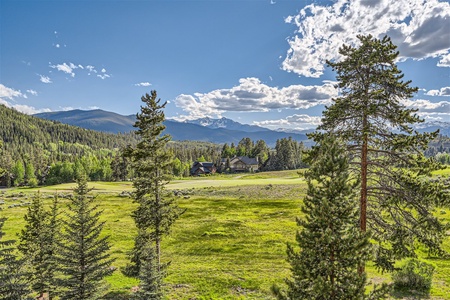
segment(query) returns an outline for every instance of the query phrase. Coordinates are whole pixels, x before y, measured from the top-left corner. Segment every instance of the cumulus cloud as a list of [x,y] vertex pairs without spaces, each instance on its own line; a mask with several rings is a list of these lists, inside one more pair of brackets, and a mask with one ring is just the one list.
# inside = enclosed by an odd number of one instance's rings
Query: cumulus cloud
[[286,128],[297,130],[303,130],[316,128],[317,126],[321,124],[321,116],[312,116],[305,114],[295,114],[282,119],[276,120],[254,121],[253,124],[256,125],[269,128],[271,129]]
[[437,66],[450,66],[450,3],[436,0],[399,0],[395,1],[383,0],[336,0],[332,6],[324,6],[314,3],[306,6],[297,15],[286,17],[285,22],[297,25],[296,35],[288,40],[290,48],[282,65],[284,70],[308,77],[320,77],[323,73],[326,59],[335,60],[340,58],[338,50],[343,43],[354,45],[358,43],[357,34],[370,34],[380,38],[387,34],[398,47],[402,59],[422,59],[430,57],[442,57]]
[[46,83],[47,84],[52,83],[51,79],[47,76],[39,74],[37,75],[40,76],[40,80],[42,83]]
[[442,56],[441,60],[438,62],[437,66],[442,67],[450,67],[450,52],[449,54]]
[[25,98],[26,94],[25,96],[20,90],[16,90],[5,86],[2,84],[0,84],[0,104],[2,104],[6,106],[6,107],[13,108],[21,112],[28,114],[33,114],[41,112],[47,112],[51,111],[51,110],[47,108],[41,109],[37,109],[31,106],[19,104],[11,103],[11,101],[15,101],[15,98],[21,98],[19,97]]
[[20,90],[15,90],[11,88],[7,87],[2,84],[0,84],[0,99],[4,100],[2,101],[7,101],[4,99],[12,100],[16,97],[20,97],[23,95]]
[[450,87],[444,87],[439,90],[431,90],[427,91],[426,95],[431,96],[450,96]]
[[151,83],[147,82],[142,82],[134,84],[136,86],[143,87],[147,87],[152,85]]
[[289,109],[305,109],[319,105],[330,103],[331,98],[337,96],[337,91],[332,83],[327,82],[322,85],[307,86],[301,85],[294,85],[282,88],[272,87],[260,82],[258,78],[244,78],[239,80],[239,85],[228,89],[221,89],[212,91],[208,93],[196,93],[193,95],[180,94],[175,100],[176,105],[188,113],[188,116],[180,116],[179,119],[193,119],[206,116],[215,117],[220,117],[222,113],[231,111],[238,112],[244,111],[249,112],[264,112],[272,110]]
[[448,101],[433,102],[429,100],[421,99],[417,99],[413,100],[409,99],[405,99],[400,102],[408,108],[419,109],[418,114],[424,117],[431,114],[442,114],[447,115],[447,122],[449,121],[450,113],[450,102]]

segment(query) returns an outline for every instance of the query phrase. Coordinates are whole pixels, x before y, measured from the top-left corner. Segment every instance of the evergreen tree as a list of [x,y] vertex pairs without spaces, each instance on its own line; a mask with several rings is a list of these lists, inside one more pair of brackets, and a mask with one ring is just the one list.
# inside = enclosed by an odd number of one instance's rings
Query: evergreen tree
[[[5,166],[3,164],[1,160],[0,163],[0,178],[6,174],[7,170]],[[0,156],[3,156],[3,152],[5,152],[1,149],[3,148],[3,143],[1,139],[0,142]]]
[[151,95],[147,94],[141,98],[145,105],[141,107],[141,111],[137,116],[137,120],[134,126],[139,129],[135,132],[141,139],[135,148],[129,147],[125,150],[125,155],[130,158],[132,167],[136,173],[133,182],[135,190],[133,194],[134,200],[138,205],[132,216],[134,218],[138,233],[131,256],[131,263],[128,267],[127,273],[137,277],[140,272],[144,246],[150,243],[154,245],[156,270],[159,274],[153,276],[161,278],[164,266],[161,262],[161,239],[170,232],[170,228],[182,212],[177,207],[164,188],[170,178],[168,173],[172,164],[171,153],[167,151],[166,146],[171,136],[161,135],[165,127],[163,123],[165,118],[163,110],[166,104],[160,104],[156,91],[152,91]]
[[162,286],[162,281],[165,276],[165,265],[162,269],[158,270],[158,266],[156,254],[154,244],[148,241],[143,247],[141,258],[141,265],[139,274],[138,278],[140,279],[139,289],[134,296],[134,299],[151,300],[157,300],[162,299],[163,295]]
[[14,250],[13,246],[15,242],[14,240],[2,240],[4,235],[3,226],[7,218],[0,218],[0,300],[19,300],[30,299],[29,295],[30,295],[29,283],[27,279],[28,275],[26,269],[25,261],[22,259],[18,259],[14,254]]
[[[378,249],[377,266],[385,270],[392,270],[394,260],[406,256],[415,256],[416,241],[422,243],[432,251],[442,253],[441,243],[445,233],[445,227],[432,213],[436,204],[448,203],[448,192],[440,181],[429,181],[430,172],[439,167],[434,161],[425,157],[423,151],[431,140],[436,137],[437,132],[420,134],[413,131],[411,125],[424,121],[415,114],[416,110],[406,108],[400,100],[410,98],[418,89],[410,86],[410,81],[402,82],[403,74],[395,64],[399,53],[388,37],[379,40],[369,36],[358,36],[361,44],[358,48],[345,45],[339,50],[343,58],[340,62],[327,62],[336,72],[341,95],[325,110],[319,130],[334,133],[346,142],[348,155],[352,158],[352,174],[360,180],[360,229],[365,232],[368,226],[373,230],[373,238],[377,241]],[[317,132],[310,136],[318,143],[323,137],[323,133]]]
[[47,292],[50,299],[52,298],[51,291],[54,290],[54,278],[55,260],[54,256],[55,252],[55,238],[57,233],[57,229],[55,225],[55,214],[57,214],[57,203],[56,196],[51,212],[45,211],[41,197],[39,192],[34,197],[31,204],[28,208],[27,214],[24,217],[26,224],[19,235],[20,243],[18,247],[30,266],[30,272],[32,289],[38,293],[39,297],[43,297],[44,293]]
[[113,180],[118,181],[124,181],[127,179],[128,173],[128,161],[125,156],[124,158],[123,151],[124,150],[119,150],[116,154],[111,162],[112,176]]
[[333,137],[327,137],[317,150],[317,154],[311,167],[306,173],[308,188],[302,211],[305,215],[304,219],[297,219],[297,224],[301,227],[301,231],[297,233],[296,238],[301,252],[296,252],[292,246],[288,245],[288,258],[293,276],[292,280],[286,280],[289,289],[285,294],[275,289],[279,299],[325,299],[329,300],[346,299],[364,299],[366,276],[358,274],[358,267],[368,259],[370,246],[367,235],[356,226],[358,218],[358,210],[354,204],[357,197],[355,190],[359,183],[357,182],[350,183],[349,163],[342,147]]
[[105,222],[98,221],[102,212],[98,210],[98,206],[93,204],[94,198],[87,198],[88,189],[86,179],[87,178],[83,177],[77,180],[77,186],[75,190],[75,196],[68,208],[69,212],[66,219],[62,220],[63,231],[60,242],[58,240],[58,252],[57,256],[58,270],[62,275],[58,285],[62,290],[61,298],[69,300],[100,299],[104,290],[105,285],[103,281],[104,277],[112,273],[110,266],[113,260],[110,259],[108,237],[100,237]]

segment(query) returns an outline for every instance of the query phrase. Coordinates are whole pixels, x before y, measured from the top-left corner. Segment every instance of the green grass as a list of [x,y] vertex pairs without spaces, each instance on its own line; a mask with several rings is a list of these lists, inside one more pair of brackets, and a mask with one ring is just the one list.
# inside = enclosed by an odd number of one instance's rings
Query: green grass
[[[283,279],[289,276],[289,266],[286,260],[286,242],[294,243],[297,227],[294,219],[301,214],[300,208],[307,184],[293,171],[267,173],[231,175],[193,178],[189,180],[175,180],[168,185],[169,189],[182,190],[184,194],[176,198],[180,207],[187,210],[173,226],[172,234],[163,241],[162,252],[164,261],[171,261],[166,281],[169,292],[167,299],[273,299],[269,288],[274,284],[283,285]],[[111,292],[109,299],[123,299],[138,282],[134,279],[125,277],[119,270],[127,264],[127,252],[132,248],[135,231],[134,224],[130,214],[135,207],[130,198],[118,196],[123,191],[132,191],[131,183],[115,183],[93,182],[88,184],[95,189],[90,193],[96,195],[97,202],[104,211],[102,219],[106,221],[104,233],[110,236],[111,252],[116,259],[114,266],[118,268],[108,279]],[[26,211],[26,206],[5,208],[12,203],[27,202],[38,189],[10,189],[5,191],[0,191],[0,198],[6,200],[0,215],[9,218],[5,224],[6,238],[14,238],[24,225],[23,216]],[[423,251],[421,259],[436,266],[430,299],[450,299],[450,261],[438,258],[431,258]],[[68,194],[74,186],[73,183],[49,187],[39,188],[49,206],[53,193]],[[367,266],[368,276],[375,282],[390,281],[390,275],[378,273],[373,267]],[[444,210],[437,212],[440,218],[450,221],[450,210]],[[450,252],[450,239],[446,238],[445,248]],[[62,207],[69,201],[62,198]],[[7,196],[15,193],[15,197]]]

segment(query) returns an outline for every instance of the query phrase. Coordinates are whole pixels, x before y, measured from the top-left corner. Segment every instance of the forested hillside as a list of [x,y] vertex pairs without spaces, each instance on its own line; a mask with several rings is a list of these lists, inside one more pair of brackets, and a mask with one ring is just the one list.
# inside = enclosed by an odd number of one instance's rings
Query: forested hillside
[[[138,142],[134,132],[123,134],[115,134],[95,131],[23,114],[4,106],[0,106],[0,116],[2,120],[0,127],[0,139],[3,143],[2,155],[0,159],[0,168],[7,171],[0,175],[0,185],[23,185],[54,184],[73,181],[81,173],[86,173],[89,180],[124,180],[129,179],[134,175],[128,172],[129,163],[122,155],[122,149],[128,145],[133,145]],[[171,133],[167,127],[163,134],[169,133],[175,141],[171,141],[166,145],[174,157],[171,173],[175,176],[189,176],[189,172],[194,160],[214,162],[219,169],[223,159],[239,156],[257,157],[260,164],[261,170],[278,170],[291,169],[303,166],[301,159],[301,152],[304,146],[290,137],[275,140],[275,149],[271,151],[265,139],[259,139],[255,141],[248,137],[244,137],[235,144],[217,144],[209,142],[188,140],[176,141],[179,137],[174,129],[175,137]],[[202,138],[192,129],[191,139]],[[189,126],[203,127],[191,124],[174,123],[184,127]],[[204,128],[210,131],[214,129]]]
[[[89,172],[95,170],[105,168],[109,163],[108,159],[112,156],[113,152],[127,145],[136,143],[136,138],[133,133],[123,134],[109,134],[72,126],[23,114],[0,104],[0,139],[2,146],[0,160],[0,168],[7,170],[10,176],[2,176],[2,184],[9,185],[11,180],[17,185],[24,183],[34,185],[38,183],[43,183],[48,175],[52,175],[48,167],[52,165],[57,166],[52,172],[56,172],[58,168],[67,171],[67,176],[72,177],[67,170],[70,163],[80,162],[83,157],[85,167]],[[106,177],[100,174],[96,177]]]

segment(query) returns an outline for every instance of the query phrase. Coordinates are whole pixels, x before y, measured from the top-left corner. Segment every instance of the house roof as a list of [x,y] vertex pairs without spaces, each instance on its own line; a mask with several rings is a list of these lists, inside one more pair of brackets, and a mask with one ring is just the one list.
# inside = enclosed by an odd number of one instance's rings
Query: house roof
[[214,166],[214,163],[212,162],[196,162],[195,161],[194,166],[201,165],[199,166],[210,168]]
[[248,165],[258,165],[258,161],[257,158],[250,158],[247,156],[238,156],[240,157],[235,157],[229,162],[234,163],[238,160],[239,160],[245,164]]

